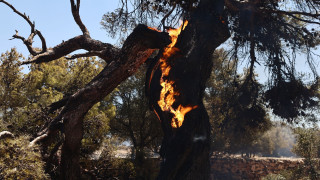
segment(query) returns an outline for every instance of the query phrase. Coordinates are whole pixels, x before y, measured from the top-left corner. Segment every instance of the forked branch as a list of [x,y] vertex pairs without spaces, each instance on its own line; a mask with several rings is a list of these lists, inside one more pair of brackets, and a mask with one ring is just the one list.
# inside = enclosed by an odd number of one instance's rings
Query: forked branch
[[[35,29],[35,23],[30,20],[29,16],[28,16],[24,13],[22,13],[20,12],[9,3],[3,0],[0,0],[0,2],[4,3],[5,4],[9,7],[17,14],[27,21],[31,28],[31,32],[28,38],[27,39],[19,35],[17,30],[16,29],[16,34],[12,36],[13,38],[11,39],[19,39],[23,41],[31,55],[35,56],[44,52],[47,51],[46,41],[45,39],[39,30]],[[33,41],[33,40],[36,35],[38,35],[42,43],[42,50],[40,51],[38,51],[32,47]]]
[[[31,28],[31,33],[27,39],[19,35],[17,30],[12,39],[21,39],[28,49],[30,53],[33,57],[27,61],[26,61],[21,64],[39,63],[52,61],[60,58],[66,56],[74,51],[82,49],[87,51],[89,51],[83,54],[78,54],[73,56],[67,59],[73,59],[78,57],[82,57],[97,56],[106,61],[115,58],[120,50],[110,44],[99,41],[91,38],[87,29],[80,19],[79,11],[80,7],[80,0],[77,0],[76,5],[74,0],[70,0],[71,4],[71,8],[74,19],[80,28],[83,34],[72,38],[59,44],[52,48],[47,48],[45,39],[41,33],[41,32],[35,29],[35,24],[31,22],[29,17],[15,9],[12,5],[7,2],[3,0],[0,1],[9,7],[16,13],[27,21]],[[42,42],[42,50],[38,51],[32,47],[33,40],[36,35],[38,35]]]
[[[33,57],[29,60],[22,63],[23,64],[49,62],[68,55],[69,54],[77,50],[82,49],[86,50],[91,53],[94,52],[101,52],[99,53],[94,53],[98,56],[106,61],[108,61],[113,58],[118,54],[119,50],[120,49],[116,48],[110,44],[101,42],[102,41],[92,39],[88,36],[84,35],[80,35],[65,41],[58,45],[54,47],[49,49],[45,52],[37,55]],[[79,56],[78,54],[78,57],[86,57],[84,56]]]

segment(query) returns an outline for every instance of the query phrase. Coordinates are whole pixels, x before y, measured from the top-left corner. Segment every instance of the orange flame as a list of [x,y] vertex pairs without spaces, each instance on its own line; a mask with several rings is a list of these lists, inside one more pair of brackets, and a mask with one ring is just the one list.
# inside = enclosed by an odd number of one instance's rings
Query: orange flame
[[179,51],[179,49],[175,47],[174,47],[177,41],[178,37],[178,36],[181,32],[187,26],[188,22],[189,21],[185,21],[179,28],[175,29],[169,29],[168,32],[171,37],[171,39],[172,43],[167,46],[164,50],[162,57],[160,60],[161,65],[160,66],[162,73],[161,80],[160,78],[160,83],[162,87],[162,89],[160,93],[160,99],[158,103],[162,111],[168,111],[175,115],[172,119],[171,124],[172,128],[179,128],[182,124],[184,120],[184,116],[190,111],[198,107],[196,106],[185,106],[179,105],[177,109],[175,109],[171,106],[174,104],[175,100],[175,96],[179,96],[179,92],[175,91],[173,84],[174,84],[174,81],[168,80],[167,79],[171,69],[171,67],[167,62],[168,59],[173,55]]
[[148,27],[148,29],[154,30],[160,32],[161,32],[161,31],[157,29],[152,27]]

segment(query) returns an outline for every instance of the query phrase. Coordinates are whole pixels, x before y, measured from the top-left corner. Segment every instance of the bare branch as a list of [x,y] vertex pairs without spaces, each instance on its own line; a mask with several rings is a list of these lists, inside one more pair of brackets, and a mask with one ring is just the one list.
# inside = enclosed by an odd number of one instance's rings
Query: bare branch
[[[0,0],[0,2],[4,3],[5,4],[9,7],[17,14],[27,21],[31,28],[31,31],[29,36],[26,40],[24,37],[18,35],[18,31],[16,29],[16,34],[12,36],[13,38],[11,39],[21,39],[28,49],[29,52],[34,56],[35,56],[44,52],[47,51],[47,48],[45,39],[39,30],[37,30],[36,31],[34,22],[31,22],[30,18],[24,13],[23,14],[17,10],[10,4],[7,2],[3,0]],[[38,35],[42,43],[42,50],[39,52],[35,50],[32,46],[33,42],[33,40],[36,35]]]
[[165,24],[166,19],[170,16],[175,9],[176,7],[176,5],[175,2],[171,10],[165,15],[161,21],[161,22],[163,26],[163,30],[165,30],[166,27]]
[[38,35],[42,43],[42,49],[41,53],[45,52],[46,51],[47,51],[46,41],[42,34],[39,30],[36,30],[36,35]]
[[31,33],[34,32],[35,29],[33,28],[35,28],[34,23],[31,22],[29,17],[27,17],[25,13],[23,14],[17,10],[10,4],[7,2],[3,0],[0,0],[0,2],[2,2],[8,6],[17,14],[26,20],[27,22],[31,27]]
[[271,13],[275,13],[287,15],[292,16],[297,15],[301,15],[310,17],[315,18],[320,18],[320,14],[315,14],[307,12],[297,11],[285,11],[281,10],[267,9],[260,9],[261,11]]
[[[23,37],[18,35],[18,30],[12,39],[21,39],[28,49],[30,53],[33,57],[29,60],[22,63],[23,64],[35,63],[48,62],[59,58],[65,56],[74,51],[81,49],[87,50],[93,54],[98,56],[106,61],[117,54],[119,50],[111,45],[106,43],[103,43],[99,41],[91,39],[88,31],[82,22],[80,18],[79,12],[80,4],[80,0],[77,0],[77,4],[75,4],[74,0],[70,0],[71,4],[72,13],[75,20],[81,29],[83,33],[83,35],[72,38],[67,41],[60,44],[51,49],[47,49],[46,41],[41,32],[35,29],[35,23],[31,22],[29,17],[15,9],[12,5],[7,2],[3,0],[0,0],[2,2],[11,8],[17,14],[25,19],[31,27],[31,32],[28,38]],[[39,53],[36,49],[32,47],[33,40],[36,35],[38,35],[42,43],[42,49]]]
[[60,44],[51,49],[49,49],[45,52],[40,54],[33,57],[29,60],[22,63],[23,64],[49,62],[65,56],[77,50],[82,49],[89,51],[101,52],[98,56],[106,61],[115,56],[118,54],[119,50],[120,49],[116,48],[110,44],[101,42],[101,41],[96,40],[92,39],[88,36],[82,35],[80,35],[63,42]]
[[[112,45],[95,40],[90,38],[89,33],[86,28],[81,21],[79,14],[80,0],[77,0],[77,4],[72,0],[71,1],[72,13],[76,22],[82,30],[83,35],[72,38],[50,49],[47,50],[46,41],[41,32],[35,29],[35,26],[26,15],[18,11],[10,4],[3,0],[0,0],[2,2],[8,6],[16,13],[25,19],[31,27],[31,33],[27,39],[19,35],[17,30],[12,39],[20,39],[26,46],[33,57],[27,61],[23,62],[22,64],[36,63],[47,62],[63,57],[74,51],[81,49],[86,50],[90,52],[82,57],[87,57],[91,55],[93,56],[97,56],[107,61],[111,58],[117,55],[119,51],[119,49],[112,46]],[[42,49],[39,53],[36,49],[32,47],[33,40],[36,35],[38,35],[42,43]]]
[[75,4],[74,0],[70,0],[72,13],[73,16],[75,21],[78,25],[83,33],[83,35],[87,35],[90,36],[89,32],[86,27],[81,20],[79,12],[80,6],[80,0],[77,0],[77,4]]

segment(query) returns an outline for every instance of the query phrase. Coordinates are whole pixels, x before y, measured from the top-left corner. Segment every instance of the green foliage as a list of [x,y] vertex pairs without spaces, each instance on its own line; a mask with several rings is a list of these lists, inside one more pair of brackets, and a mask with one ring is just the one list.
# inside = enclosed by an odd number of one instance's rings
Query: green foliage
[[[319,159],[320,141],[320,133],[318,128],[305,128],[299,127],[294,129],[294,133],[296,134],[296,143],[293,149],[294,153],[295,153],[299,156],[304,158],[304,164],[299,167],[292,170],[288,170],[282,171],[277,175],[273,175],[276,176],[280,176],[286,178],[284,179],[301,180],[318,180],[320,177]],[[271,179],[272,175],[268,176],[267,176],[270,180]]]
[[262,180],[285,180],[287,179],[280,174],[270,174],[268,175],[267,176],[262,178]]
[[145,96],[144,79],[145,81],[145,68],[141,68],[136,74],[122,83],[112,95],[114,105],[116,106],[116,115],[110,122],[110,130],[112,134],[122,138],[124,140],[129,140],[133,147],[132,157],[136,170],[137,177],[147,179],[151,172],[150,167],[144,158],[149,157],[148,152],[158,152],[161,143],[162,133],[159,120],[153,112],[149,110],[148,102]]
[[[280,178],[287,180],[318,180],[318,178],[316,177],[312,177],[312,173],[311,175],[309,171],[308,173],[308,169],[304,166],[301,166],[292,170],[284,170],[279,172],[281,173],[277,174],[271,174],[265,177],[267,179],[271,179],[273,180],[275,177],[275,179]],[[265,180],[264,178],[263,180]]]
[[21,72],[22,68],[19,65],[23,58],[21,54],[19,54],[14,48],[5,53],[1,54],[0,63],[0,114],[5,124],[8,122],[9,116],[13,116],[15,110],[19,108],[22,105],[26,103],[26,98],[22,95],[23,91],[22,87],[23,85],[23,75]]
[[[208,9],[210,5],[216,7],[217,18],[227,25],[230,32],[231,36],[228,46],[230,47],[233,62],[229,64],[248,64],[250,73],[253,73],[255,66],[263,64],[269,71],[269,77],[268,88],[264,100],[267,101],[275,114],[292,122],[294,117],[305,116],[310,108],[315,109],[319,108],[319,86],[316,90],[315,88],[319,83],[317,80],[319,72],[316,66],[317,55],[316,48],[320,43],[319,30],[316,28],[320,19],[317,12],[320,6],[317,0],[274,0],[262,1],[258,0],[246,1],[230,0],[226,1],[174,0],[134,0],[130,7],[128,0],[122,0],[118,9],[113,12],[109,12],[104,15],[101,23],[108,33],[113,36],[118,35],[122,36],[133,29],[138,23],[142,23],[151,26],[165,29],[171,26],[176,27],[181,17],[189,21],[201,2],[207,5]],[[296,70],[296,61],[300,61],[304,58],[297,59],[297,53],[304,55],[306,64],[308,64],[314,77],[313,85],[302,81],[297,75]],[[233,73],[228,75],[236,79],[237,73]],[[223,13],[218,11],[220,4],[223,9]],[[237,72],[237,66],[232,71]],[[247,97],[245,93],[243,97]]]
[[[34,137],[40,130],[58,114],[60,110],[49,114],[49,106],[54,102],[71,95],[84,86],[103,69],[104,62],[93,58],[79,58],[72,61],[62,58],[48,63],[36,64],[31,65],[30,70],[27,74],[23,74],[19,66],[21,55],[14,49],[1,55],[0,74],[1,77],[0,82],[0,130],[8,130],[17,135],[27,134]],[[109,130],[109,120],[115,116],[115,107],[110,103],[97,103],[87,114],[84,119],[84,139],[83,137],[81,152],[84,159],[99,148],[102,144]],[[57,143],[62,136],[57,136],[55,140]],[[48,146],[48,150],[51,150],[54,144]],[[107,97],[104,102],[109,101],[110,97]]]
[[44,172],[44,163],[42,160],[39,148],[38,146],[30,147],[29,144],[29,138],[31,137],[25,136],[21,136],[14,139],[0,139],[0,179],[30,179],[34,180],[43,179],[49,179],[48,177]]
[[132,160],[126,159],[116,158],[115,156],[116,148],[115,144],[117,144],[115,138],[108,138],[104,140],[103,144],[99,150],[98,150],[94,156],[90,157],[90,159],[82,160],[81,162],[81,166],[83,170],[84,168],[84,173],[82,179],[88,179],[92,177],[100,179],[110,179],[115,178],[123,180],[129,179],[135,177],[135,173],[134,164],[130,161]]
[[[34,136],[42,127],[47,122],[57,115],[57,113],[48,114],[48,106],[57,101],[76,92],[79,89],[83,87],[103,69],[103,62],[92,58],[80,58],[73,61],[67,60],[63,58],[48,63],[36,64],[31,65],[29,74],[22,74],[21,69],[18,65],[20,62],[21,55],[18,54],[14,48],[12,51],[2,55],[1,59],[0,70],[2,78],[0,82],[5,89],[0,91],[0,96],[3,100],[0,105],[3,122],[13,134],[22,134],[26,133]],[[105,106],[98,103],[89,111],[84,120],[85,132],[83,141],[84,145],[83,152],[92,153],[101,143],[101,139],[108,130],[108,122],[115,114],[115,108],[111,105]]]
[[214,66],[211,77],[207,85],[205,100],[213,128],[213,151],[241,152],[240,151],[248,153],[252,151],[254,141],[267,130],[271,127],[271,122],[268,117],[259,94],[261,86],[253,77],[253,79],[248,75],[238,76],[235,78],[235,66],[234,61],[227,62],[228,57],[224,49],[216,51],[213,60]]
[[304,158],[304,167],[300,170],[303,172],[299,173],[303,176],[307,176],[312,180],[316,180],[320,178],[320,171],[319,162],[320,142],[320,132],[318,128],[297,128],[296,127],[295,132],[297,135],[296,140],[297,138],[297,144],[294,146],[293,151],[298,155]]
[[[167,13],[168,15],[164,22],[169,26],[177,25],[179,21],[179,17],[173,14],[172,15],[168,14],[171,10],[173,5],[177,10],[178,12],[182,12],[184,8],[184,10],[189,10],[194,9],[199,0],[156,0],[158,1],[150,0],[136,0],[129,2],[126,0],[120,2],[120,6],[112,12],[109,12],[103,15],[102,19],[101,24],[111,37],[116,37],[114,36],[120,35],[121,38],[126,36],[136,25],[140,23],[151,26],[157,26],[158,23]],[[130,2],[131,6],[127,6]]]
[[292,122],[294,118],[299,116],[302,117],[307,116],[307,112],[313,109],[317,109],[319,106],[319,96],[320,98],[319,89],[319,82],[317,81],[308,87],[307,88],[301,80],[292,80],[287,82],[281,81],[275,86],[270,89],[266,91],[265,96],[266,101],[270,103],[267,105],[273,109],[273,113]]
[[294,148],[294,152],[298,155],[305,158],[309,159],[318,158],[319,156],[318,152],[320,148],[320,131],[317,129],[319,128],[296,128],[294,130],[297,135],[297,143],[295,147]]

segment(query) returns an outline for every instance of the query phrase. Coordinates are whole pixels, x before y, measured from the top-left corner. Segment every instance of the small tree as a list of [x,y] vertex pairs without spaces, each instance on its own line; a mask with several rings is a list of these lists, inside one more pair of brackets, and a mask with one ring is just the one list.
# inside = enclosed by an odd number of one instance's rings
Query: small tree
[[15,48],[12,48],[11,50],[1,54],[0,61],[0,117],[3,119],[4,123],[7,123],[13,115],[16,110],[21,106],[26,104],[26,99],[23,95],[23,75],[21,71],[23,69],[19,65],[24,57],[17,52]]
[[307,176],[312,180],[316,180],[320,178],[319,159],[319,154],[318,154],[320,147],[320,133],[318,128],[298,128],[294,129],[294,133],[295,132],[297,136],[296,135],[297,142],[293,149],[294,152],[299,156],[300,156],[304,158],[304,167],[302,170],[303,173],[301,175]]
[[153,153],[159,153],[159,148],[161,143],[162,135],[160,123],[156,116],[150,109],[145,93],[144,81],[145,79],[145,72],[146,68],[142,67],[136,74],[125,81],[116,89],[112,95],[114,104],[116,107],[116,116],[110,121],[110,125],[112,134],[122,138],[124,140],[129,140],[132,146],[131,157],[134,163],[136,172],[137,178],[142,179],[154,179],[155,173],[154,166],[151,161],[146,159],[147,157],[151,158]]
[[[36,136],[39,131],[45,126],[60,112],[57,108],[58,104],[51,104],[72,94],[78,89],[82,87],[101,71],[104,64],[105,63],[95,58],[80,58],[70,61],[65,58],[60,58],[59,60],[45,64],[35,64],[31,65],[30,70],[27,74],[23,74],[19,66],[22,56],[14,49],[1,55],[0,70],[0,130],[8,130],[17,135],[23,135]],[[81,161],[86,161],[89,155],[100,148],[109,130],[109,121],[115,114],[115,107],[110,103],[96,103],[88,112],[84,119],[84,126],[85,128],[81,151]],[[55,178],[58,174],[56,169],[61,158],[57,156],[57,152],[61,147],[63,138],[60,134],[48,141],[42,150],[43,159],[47,162],[46,167],[46,171]],[[108,97],[106,97],[104,102],[108,101]]]
[[225,50],[221,49],[215,51],[213,58],[213,70],[211,74],[211,77],[208,82],[204,100],[209,113],[210,118],[213,129],[213,151],[222,151],[234,153],[242,152],[249,156],[253,151],[255,141],[266,131],[271,127],[271,122],[264,108],[262,98],[258,93],[261,91],[262,85],[257,82],[254,77],[249,78],[250,72],[248,71],[241,75],[236,75],[236,66],[235,61],[227,60],[230,58]]

